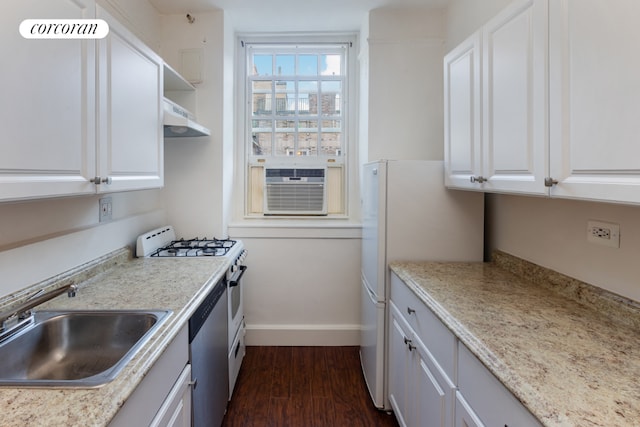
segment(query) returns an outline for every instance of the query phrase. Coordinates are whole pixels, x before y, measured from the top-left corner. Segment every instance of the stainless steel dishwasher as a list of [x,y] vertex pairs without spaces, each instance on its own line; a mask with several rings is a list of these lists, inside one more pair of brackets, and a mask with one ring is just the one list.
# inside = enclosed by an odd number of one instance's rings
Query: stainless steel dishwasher
[[192,366],[192,376],[193,386],[192,390],[193,418],[192,426],[197,427],[219,427],[222,423],[226,409],[229,395],[228,350],[228,311],[226,283],[222,278],[189,319],[189,325],[190,361]]

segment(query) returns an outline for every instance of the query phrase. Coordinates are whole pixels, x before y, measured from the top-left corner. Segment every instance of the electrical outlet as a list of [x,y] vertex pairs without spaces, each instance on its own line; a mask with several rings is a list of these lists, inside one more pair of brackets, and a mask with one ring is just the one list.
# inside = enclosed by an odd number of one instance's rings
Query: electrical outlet
[[602,245],[616,248],[620,248],[620,228],[618,224],[589,220],[587,224],[587,240],[590,242]]
[[112,197],[105,197],[100,199],[99,200],[99,222],[104,222],[112,220]]

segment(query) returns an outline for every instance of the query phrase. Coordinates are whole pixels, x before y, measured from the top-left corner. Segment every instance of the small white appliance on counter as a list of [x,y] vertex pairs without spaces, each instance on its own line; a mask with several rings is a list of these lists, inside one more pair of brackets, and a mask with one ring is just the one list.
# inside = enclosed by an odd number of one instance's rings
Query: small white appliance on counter
[[231,263],[226,273],[219,281],[189,319],[189,338],[192,379],[193,427],[219,426],[222,422],[228,401],[231,397],[245,352],[245,340],[242,277],[247,268],[245,261],[247,253],[241,240],[207,238],[177,239],[172,226],[163,226],[139,236],[136,243],[136,256],[157,259],[200,257],[228,257]]
[[362,255],[361,274],[362,282],[361,337],[360,358],[365,379],[374,404],[381,409],[390,410],[387,389],[386,345],[387,327],[387,303],[389,296],[389,279],[388,263],[394,261],[483,261],[483,249],[484,197],[482,193],[448,190],[444,187],[444,166],[442,161],[400,160],[383,160],[364,164],[362,188]]

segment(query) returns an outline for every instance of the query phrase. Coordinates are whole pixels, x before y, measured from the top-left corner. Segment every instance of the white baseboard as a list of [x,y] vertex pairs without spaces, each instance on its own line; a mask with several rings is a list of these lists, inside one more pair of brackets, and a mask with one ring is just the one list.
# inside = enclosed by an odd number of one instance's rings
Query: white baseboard
[[247,346],[360,346],[360,325],[253,325],[247,324],[245,342]]

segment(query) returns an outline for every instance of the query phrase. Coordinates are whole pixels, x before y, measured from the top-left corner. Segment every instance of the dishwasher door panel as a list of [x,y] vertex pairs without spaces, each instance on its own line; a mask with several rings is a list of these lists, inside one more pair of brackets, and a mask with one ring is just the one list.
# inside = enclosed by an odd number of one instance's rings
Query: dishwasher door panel
[[192,379],[195,383],[193,387],[193,427],[219,427],[223,420],[229,395],[228,350],[228,338],[227,293],[226,288],[223,294],[190,344],[190,355],[192,367]]

